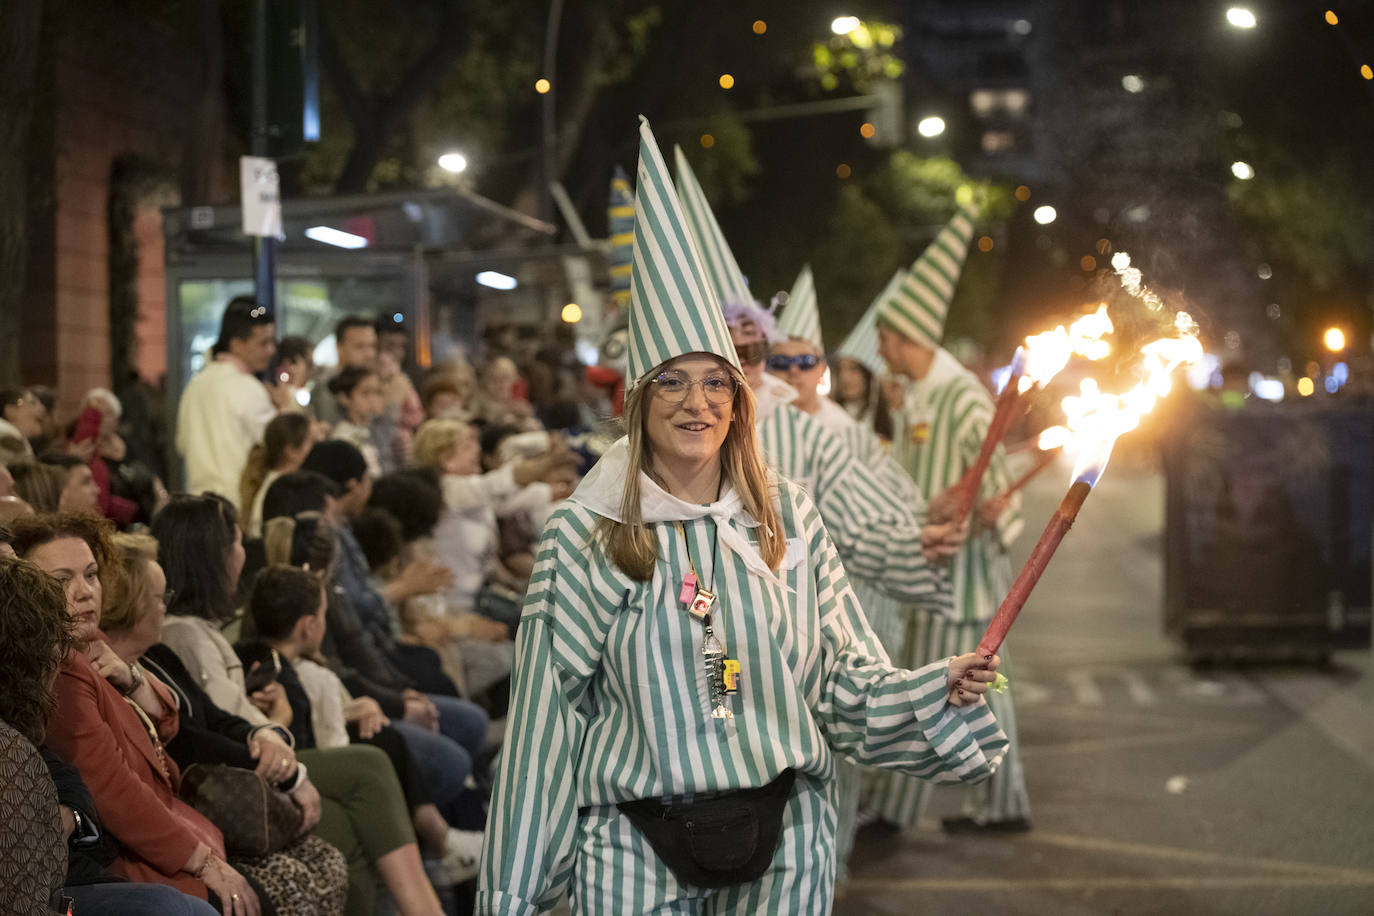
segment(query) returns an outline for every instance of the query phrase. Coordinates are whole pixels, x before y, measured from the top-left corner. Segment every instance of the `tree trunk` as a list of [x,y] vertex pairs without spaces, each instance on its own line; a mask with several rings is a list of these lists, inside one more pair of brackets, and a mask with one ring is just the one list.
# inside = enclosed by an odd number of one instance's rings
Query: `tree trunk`
[[0,112],[5,113],[0,119],[0,384],[10,385],[19,382],[20,362],[20,317],[23,306],[28,254],[27,204],[29,153],[34,98],[37,90],[37,68],[44,8],[44,0],[6,0],[0,7]]

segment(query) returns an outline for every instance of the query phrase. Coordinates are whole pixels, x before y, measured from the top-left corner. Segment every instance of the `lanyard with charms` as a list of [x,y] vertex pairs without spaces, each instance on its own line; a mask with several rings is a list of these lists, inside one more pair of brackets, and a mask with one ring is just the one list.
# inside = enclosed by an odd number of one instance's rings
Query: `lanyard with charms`
[[[712,704],[711,719],[732,719],[734,713],[725,701],[738,692],[741,667],[738,660],[728,657],[724,647],[714,632],[713,617],[718,624],[720,619],[716,593],[701,584],[691,553],[690,543],[681,521],[675,524],[682,537],[690,571],[683,580],[679,599],[691,615],[703,623],[702,656]],[[718,528],[713,533],[713,562],[718,560],[717,548]]]

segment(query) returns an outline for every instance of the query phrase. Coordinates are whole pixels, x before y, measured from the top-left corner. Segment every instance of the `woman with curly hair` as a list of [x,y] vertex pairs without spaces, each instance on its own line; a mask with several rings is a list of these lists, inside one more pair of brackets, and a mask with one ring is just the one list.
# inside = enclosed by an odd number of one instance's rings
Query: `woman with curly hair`
[[74,626],[75,644],[63,657],[56,685],[57,710],[49,725],[49,744],[60,756],[78,769],[109,829],[121,842],[120,854],[112,866],[116,874],[129,880],[166,884],[204,900],[214,894],[227,916],[258,916],[263,911],[257,893],[242,875],[226,862],[222,834],[209,820],[176,796],[181,774],[162,748],[176,733],[179,722],[172,697],[166,686],[120,659],[100,636],[99,625],[103,594],[100,572],[102,566],[115,570],[108,523],[85,515],[57,514],[16,520],[12,525],[12,545],[17,553],[59,581],[65,594],[66,611]]
[[66,602],[59,584],[32,564],[0,556],[0,877],[0,892],[13,912],[24,915],[51,912],[50,907],[60,902],[60,893],[67,867],[67,849],[56,789],[37,748],[44,742],[46,721],[55,706],[54,682],[59,664],[73,642],[72,627],[66,613]]

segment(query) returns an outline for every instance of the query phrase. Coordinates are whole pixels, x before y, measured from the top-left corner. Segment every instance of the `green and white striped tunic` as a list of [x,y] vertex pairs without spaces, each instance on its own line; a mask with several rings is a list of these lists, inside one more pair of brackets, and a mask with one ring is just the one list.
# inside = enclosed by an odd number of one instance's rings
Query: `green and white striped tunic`
[[[995,408],[991,398],[979,380],[946,351],[939,349],[927,378],[913,384],[895,425],[894,456],[929,499],[956,483],[968,467],[975,463]],[[1000,520],[997,532],[985,530],[972,535],[951,563],[956,621],[988,621],[995,613],[1012,580],[1005,547],[1020,533],[1019,494]],[[1003,452],[999,446],[980,485],[979,498],[994,498],[1012,483]]]
[[825,428],[818,420],[768,395],[766,387],[759,397],[759,430],[761,447],[768,463],[782,476],[805,487],[817,503],[823,520],[851,578],[869,583],[887,595],[944,613],[950,613],[950,583],[945,574],[927,563],[921,551],[921,529],[925,505],[916,491],[893,474],[887,485],[867,462],[856,457],[842,437]]
[[[767,784],[787,767],[824,782],[833,778],[836,754],[939,781],[980,781],[996,769],[1006,740],[984,704],[961,709],[948,704],[945,662],[912,671],[893,668],[866,623],[815,505],[800,487],[779,480],[777,492],[788,551],[775,583],[752,570],[715,527],[728,526],[753,545],[751,518],[715,508],[739,503],[729,488],[704,516],[682,521],[686,542],[673,521],[652,522],[660,558],[649,583],[632,581],[611,564],[592,534],[598,513],[574,498],[555,512],[544,529],[519,628],[510,722],[487,829],[477,913],[528,915],[555,903],[577,868],[575,849],[579,807]],[[702,660],[702,626],[679,604],[679,588],[690,567],[687,543],[702,580],[720,595],[715,625],[727,652],[743,665],[740,692],[731,699],[734,719],[714,720]],[[641,474],[646,492],[663,492]],[[625,452],[617,445],[602,461]]]

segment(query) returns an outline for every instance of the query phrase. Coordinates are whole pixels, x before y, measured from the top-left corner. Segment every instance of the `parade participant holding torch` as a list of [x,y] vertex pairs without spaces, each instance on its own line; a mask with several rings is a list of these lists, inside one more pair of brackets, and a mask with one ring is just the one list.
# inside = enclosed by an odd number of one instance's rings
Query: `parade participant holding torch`
[[[896,424],[893,453],[931,500],[931,515],[938,516],[945,493],[977,458],[994,411],[993,401],[981,381],[940,345],[946,317],[973,233],[974,208],[963,204],[879,307],[877,317],[880,354],[891,370],[913,380]],[[1007,549],[1021,529],[1018,496],[1003,504],[981,502],[974,508],[973,532],[950,565],[954,591],[954,617],[922,612],[913,622],[916,638],[905,640],[911,651],[897,657],[902,664],[917,665],[973,649],[1012,581]],[[945,821],[945,829],[1016,831],[1029,829],[1029,803],[1016,744],[1015,718],[1010,693],[991,696],[989,701],[1012,744],[1006,761],[992,780],[970,792],[965,801],[965,817]],[[887,822],[914,828],[928,799],[929,785],[885,772],[867,802]],[[1011,482],[1002,449],[997,450],[981,484],[980,499],[986,501],[1003,492]]]
[[1005,740],[982,700],[999,661],[970,654],[909,672],[891,666],[869,630],[815,506],[802,488],[765,470],[757,445],[755,406],[647,124],[641,128],[625,438],[611,448],[545,528],[521,621],[507,744],[493,799],[476,910],[481,914],[530,914],[549,907],[570,884],[574,912],[622,914],[673,911],[706,905],[715,913],[828,914],[833,891],[834,767],[837,753],[935,779],[978,781],[996,769]]

